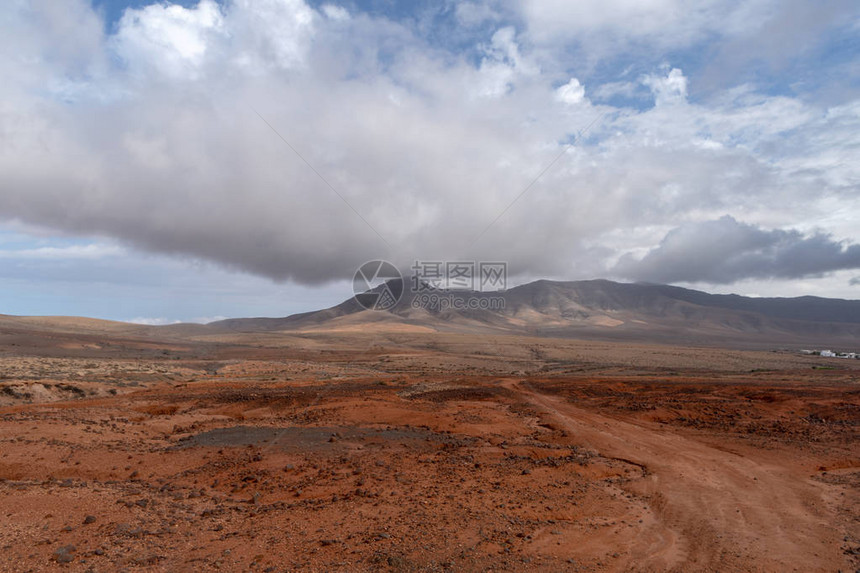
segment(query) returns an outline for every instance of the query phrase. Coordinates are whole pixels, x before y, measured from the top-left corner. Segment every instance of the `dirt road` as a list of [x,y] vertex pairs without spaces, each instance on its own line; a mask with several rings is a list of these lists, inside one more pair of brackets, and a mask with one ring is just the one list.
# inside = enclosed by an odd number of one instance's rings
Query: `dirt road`
[[629,565],[638,570],[719,570],[751,568],[772,571],[837,571],[842,561],[839,550],[840,532],[831,521],[834,492],[826,484],[810,479],[810,470],[795,460],[779,460],[765,453],[718,447],[655,424],[625,421],[580,408],[557,396],[540,393],[530,384],[511,381],[506,384],[535,406],[552,416],[579,441],[604,456],[628,461],[644,467],[643,478],[626,483],[626,490],[649,498],[656,522],[650,534],[639,540],[633,552],[636,562]]

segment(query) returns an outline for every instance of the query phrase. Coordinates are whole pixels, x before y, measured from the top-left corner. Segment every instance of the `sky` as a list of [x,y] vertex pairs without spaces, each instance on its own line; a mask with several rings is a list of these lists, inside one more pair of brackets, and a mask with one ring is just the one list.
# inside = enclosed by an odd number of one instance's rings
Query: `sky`
[[824,296],[860,299],[860,5],[854,0],[547,0],[403,1],[210,0],[154,3],[147,0],[9,0],[0,7],[0,314],[79,315],[154,324],[245,316],[280,316],[333,305],[352,295],[352,274],[365,261],[384,258],[407,270],[414,261],[505,261],[509,286],[538,278],[646,281],[755,296]]

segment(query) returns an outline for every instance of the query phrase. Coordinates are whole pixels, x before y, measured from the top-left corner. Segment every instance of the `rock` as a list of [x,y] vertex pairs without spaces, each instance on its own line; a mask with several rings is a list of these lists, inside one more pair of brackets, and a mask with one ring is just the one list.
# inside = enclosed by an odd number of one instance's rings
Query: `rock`
[[84,520],[83,523],[86,525],[90,524],[95,523],[97,518],[95,516],[91,515],[87,515]]
[[74,560],[75,556],[76,548],[74,545],[68,545],[54,550],[53,559],[59,563],[70,563]]

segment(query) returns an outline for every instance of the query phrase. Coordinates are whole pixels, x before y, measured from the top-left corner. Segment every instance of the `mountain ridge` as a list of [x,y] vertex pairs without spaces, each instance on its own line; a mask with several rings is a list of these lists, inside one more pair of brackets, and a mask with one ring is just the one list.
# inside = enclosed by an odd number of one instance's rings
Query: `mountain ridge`
[[[561,281],[541,279],[498,292],[450,291],[431,289],[422,293],[413,293],[406,289],[400,302],[390,311],[367,311],[352,297],[330,308],[278,318],[250,318],[221,320],[210,326],[238,331],[313,330],[357,329],[363,324],[377,329],[395,325],[444,331],[515,333],[543,336],[626,339],[633,340],[723,344],[734,339],[748,344],[752,342],[794,344],[860,344],[860,300],[834,299],[810,296],[787,298],[714,294],[668,285],[640,283],[620,283],[604,279]],[[504,301],[503,309],[452,308],[456,302],[491,297]],[[430,296],[447,303],[447,307],[422,308],[420,296]]]

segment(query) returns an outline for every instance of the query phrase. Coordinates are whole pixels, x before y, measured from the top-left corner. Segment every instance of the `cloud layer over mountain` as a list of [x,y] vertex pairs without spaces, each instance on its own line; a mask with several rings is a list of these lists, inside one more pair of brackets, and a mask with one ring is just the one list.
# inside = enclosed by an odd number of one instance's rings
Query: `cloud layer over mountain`
[[838,48],[858,36],[858,9],[855,2],[788,2],[682,1],[474,2],[420,6],[407,14],[362,10],[352,4],[308,4],[301,0],[202,0],[196,5],[155,4],[127,11],[113,24],[85,1],[15,0],[0,7],[0,75],[0,217],[82,236],[105,236],[145,251],[191,256],[266,277],[310,284],[345,278],[364,260],[384,257],[406,266],[413,260],[505,260],[514,274],[574,278],[607,275],[659,282],[696,281],[727,283],[748,278],[797,278],[860,267],[856,212],[860,206],[860,57]]
[[715,284],[730,283],[747,278],[776,278],[793,279],[819,275],[836,270],[860,268],[860,245],[843,245],[822,232],[807,237],[797,231],[765,230],[755,226],[740,223],[728,215],[717,220],[686,224],[669,232],[660,243],[639,261],[628,255],[622,258],[614,270],[622,276],[639,280],[661,282],[705,282]]

